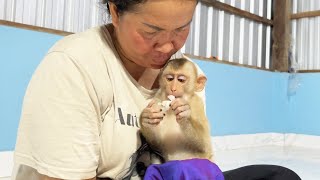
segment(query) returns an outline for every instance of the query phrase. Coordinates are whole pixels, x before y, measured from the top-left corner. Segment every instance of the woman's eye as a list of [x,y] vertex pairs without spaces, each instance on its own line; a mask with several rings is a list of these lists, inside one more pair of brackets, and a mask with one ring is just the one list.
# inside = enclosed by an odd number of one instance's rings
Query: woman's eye
[[186,30],[188,28],[180,28],[182,29],[177,29],[176,32],[182,32]]
[[177,33],[183,32],[187,30],[189,30],[187,29],[191,26],[189,25],[175,30],[176,32]]
[[145,35],[149,37],[154,36],[158,33],[156,32],[145,32]]
[[157,31],[141,31],[140,33],[143,38],[148,39],[152,39],[157,35]]
[[152,32],[147,32],[147,31],[144,33],[149,34],[156,34],[157,32],[156,31]]

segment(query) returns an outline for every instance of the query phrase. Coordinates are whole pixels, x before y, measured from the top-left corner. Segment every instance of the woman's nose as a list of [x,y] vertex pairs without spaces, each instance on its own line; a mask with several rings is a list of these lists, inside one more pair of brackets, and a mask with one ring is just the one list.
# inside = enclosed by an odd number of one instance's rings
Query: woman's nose
[[172,42],[171,41],[167,41],[169,42],[166,42],[162,44],[158,44],[155,48],[156,51],[163,53],[167,53],[171,52],[174,48],[174,46]]

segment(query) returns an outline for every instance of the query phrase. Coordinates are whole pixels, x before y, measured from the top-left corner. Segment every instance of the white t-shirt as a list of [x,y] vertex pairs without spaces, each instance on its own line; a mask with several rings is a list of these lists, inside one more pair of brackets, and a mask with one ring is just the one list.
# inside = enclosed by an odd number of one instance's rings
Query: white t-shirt
[[[137,150],[141,145],[141,140],[139,136],[139,115],[154,95],[156,91],[146,89],[138,84],[127,72],[114,48],[111,37],[105,26],[101,26],[76,34],[68,36],[59,41],[50,50],[35,72],[30,82],[25,95],[15,150],[15,164],[12,176],[14,180],[37,179],[38,172],[53,177],[64,179],[87,179],[95,176],[103,178],[122,179],[129,177],[133,179],[138,176],[134,171],[136,163]],[[178,53],[171,58],[177,58],[183,55]]]

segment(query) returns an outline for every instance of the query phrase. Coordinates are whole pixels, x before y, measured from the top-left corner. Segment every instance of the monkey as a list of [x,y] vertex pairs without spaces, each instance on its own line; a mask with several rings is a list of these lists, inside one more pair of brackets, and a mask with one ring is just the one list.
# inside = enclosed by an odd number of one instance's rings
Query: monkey
[[[142,121],[141,115],[140,117],[140,131],[145,138],[148,144],[154,149],[159,150],[165,162],[175,160],[182,160],[196,158],[207,159],[213,163],[213,157],[209,124],[208,120],[205,113],[204,103],[201,97],[195,93],[204,90],[207,79],[204,75],[198,75],[197,69],[194,63],[184,58],[177,58],[179,59],[170,60],[161,71],[159,75],[159,89],[153,98],[158,102],[152,105],[163,105],[162,108],[164,115],[163,119],[159,123],[151,124]],[[190,108],[189,116],[180,118],[177,112],[171,108],[170,103],[174,101],[177,98],[181,98],[187,102]],[[168,109],[166,112],[166,106]]]

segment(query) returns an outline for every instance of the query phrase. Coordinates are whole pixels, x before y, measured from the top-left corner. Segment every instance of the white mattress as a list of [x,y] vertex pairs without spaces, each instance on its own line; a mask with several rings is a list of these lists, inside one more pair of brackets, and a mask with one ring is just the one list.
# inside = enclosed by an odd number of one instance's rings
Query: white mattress
[[[216,148],[215,155],[216,162],[223,172],[224,171],[229,170],[248,165],[257,164],[267,164],[280,165],[288,168],[296,172],[300,176],[302,180],[320,180],[320,148],[317,147],[320,143],[320,137],[309,136],[300,138],[302,135],[294,135],[295,138],[281,138],[282,134],[274,134],[268,135],[264,134],[265,139],[258,135],[247,135],[247,138],[233,136],[230,142],[230,137],[218,137],[219,141],[218,146],[221,148]],[[253,144],[249,144],[239,147],[238,145],[242,143],[245,144],[249,142],[254,142]],[[234,149],[232,145],[232,140],[236,140]],[[256,136],[255,140],[252,141],[252,136]],[[278,138],[274,138],[275,136],[279,136]],[[282,143],[278,140],[282,139]],[[227,147],[223,145],[228,144]],[[212,141],[215,141],[214,137]],[[290,139],[290,143],[287,142]],[[264,143],[268,145],[263,145]]]
[[245,148],[242,149],[232,150],[216,151],[216,162],[223,172],[224,171],[236,168],[247,165],[258,164],[267,164],[280,165],[288,168],[296,172],[300,176],[302,180],[320,180],[320,150],[300,147],[292,147],[270,146],[263,147]]
[[[225,136],[213,137],[212,139],[215,155],[216,162],[223,172],[224,171],[229,170],[248,165],[257,164],[266,164],[281,165],[293,170],[300,176],[302,180],[320,180],[320,136],[315,136],[292,134],[268,133],[262,134],[237,135],[229,136]],[[0,152],[0,180],[9,180],[11,174],[13,163],[13,152]]]

